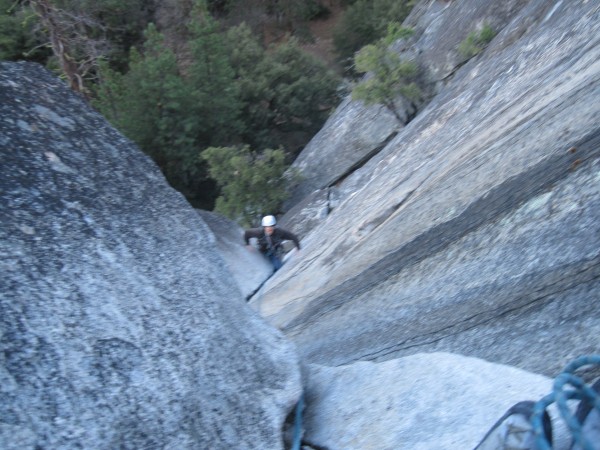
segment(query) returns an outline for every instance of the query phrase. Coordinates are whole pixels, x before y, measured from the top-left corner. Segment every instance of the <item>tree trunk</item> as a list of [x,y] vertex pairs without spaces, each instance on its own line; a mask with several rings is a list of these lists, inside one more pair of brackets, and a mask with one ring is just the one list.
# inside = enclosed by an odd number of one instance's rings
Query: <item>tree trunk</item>
[[57,17],[57,11],[49,0],[30,0],[30,4],[35,12],[40,18],[43,25],[47,30],[51,46],[54,54],[57,58],[61,68],[68,81],[71,88],[77,92],[84,93],[83,77],[80,71],[79,66],[69,53],[69,47],[67,38],[65,35],[65,31],[62,27]]

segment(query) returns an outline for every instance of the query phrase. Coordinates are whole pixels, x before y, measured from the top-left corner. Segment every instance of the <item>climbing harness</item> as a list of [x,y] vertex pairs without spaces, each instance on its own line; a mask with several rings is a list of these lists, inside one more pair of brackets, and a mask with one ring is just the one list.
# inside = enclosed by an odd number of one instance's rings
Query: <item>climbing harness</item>
[[578,358],[566,366],[562,373],[557,376],[554,382],[553,392],[543,398],[535,404],[531,422],[535,436],[536,448],[542,450],[551,450],[551,446],[546,437],[543,430],[543,415],[549,405],[555,402],[561,416],[567,425],[571,434],[573,442],[580,446],[582,450],[595,450],[599,447],[590,442],[582,431],[582,425],[572,412],[567,404],[568,400],[578,400],[588,402],[592,408],[600,412],[600,395],[580,377],[573,373],[585,365],[600,365],[600,355],[589,355]]
[[275,249],[275,245],[274,247],[273,241],[271,236],[265,233],[265,237],[267,242],[267,246],[268,250],[266,254],[269,255],[274,255],[276,254]]

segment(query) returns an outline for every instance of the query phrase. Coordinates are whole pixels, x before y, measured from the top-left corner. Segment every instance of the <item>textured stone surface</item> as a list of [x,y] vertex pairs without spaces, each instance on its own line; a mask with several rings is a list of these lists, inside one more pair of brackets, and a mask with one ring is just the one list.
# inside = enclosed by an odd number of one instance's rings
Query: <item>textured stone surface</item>
[[[467,58],[458,51],[460,45],[470,33],[480,31],[486,24],[497,33],[505,28],[510,21],[517,15],[521,20],[527,19],[528,14],[523,14],[522,9],[528,4],[533,3],[529,0],[510,0],[499,2],[491,2],[483,0],[445,1],[435,0],[420,1],[403,24],[414,30],[413,38],[397,50],[418,55],[418,60],[427,70],[428,77],[434,82],[442,82],[454,73]],[[539,15],[551,2],[537,2],[536,8]]]
[[304,198],[301,202],[297,204],[289,211],[284,216],[279,222],[283,228],[287,229],[295,233],[300,237],[304,237],[316,226],[324,220],[325,220],[330,211],[330,189],[327,188],[316,191]]
[[155,165],[60,81],[36,64],[0,63],[0,71],[0,339],[0,445],[3,449],[64,448],[111,449],[117,448],[224,449],[282,448],[281,424],[300,392],[299,373],[295,352],[282,336],[248,308],[217,250],[214,235],[193,208],[169,186]]
[[423,351],[446,351],[479,357],[551,375],[576,355],[600,349],[600,308],[596,297],[600,286],[600,52],[600,9],[592,2],[530,1],[492,43],[489,51],[462,67],[440,94],[369,163],[371,170],[355,193],[334,209],[325,222],[304,238],[303,260],[272,279],[251,303],[296,342],[303,355],[310,361],[328,365],[362,360],[383,360]]
[[398,131],[400,125],[391,113],[384,108],[378,105],[367,107],[358,102],[353,102],[348,99],[337,108],[336,113],[328,120],[323,128],[309,143],[291,166],[301,174],[302,180],[293,191],[288,202],[289,208],[317,190],[328,187],[336,183],[363,161],[367,160],[380,150],[383,144]]
[[[514,368],[467,357],[445,353],[431,353],[414,355],[381,363],[360,362],[340,367],[309,365],[306,369],[307,380],[304,440],[316,448],[326,448],[330,450],[410,450],[444,450],[473,449],[502,414],[517,402],[525,400],[537,401],[553,389],[549,378]],[[554,420],[555,450],[564,449],[565,435],[559,420]]]

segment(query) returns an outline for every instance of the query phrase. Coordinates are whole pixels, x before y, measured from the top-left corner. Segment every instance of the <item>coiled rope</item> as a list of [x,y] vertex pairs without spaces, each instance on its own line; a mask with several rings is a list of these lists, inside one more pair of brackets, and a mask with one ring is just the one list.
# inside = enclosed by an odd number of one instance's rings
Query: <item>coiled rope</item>
[[545,435],[543,425],[543,413],[551,403],[556,403],[560,414],[568,427],[574,442],[578,444],[583,450],[597,450],[582,433],[582,425],[571,411],[567,404],[568,400],[585,400],[595,409],[600,412],[600,395],[578,376],[574,372],[584,366],[591,365],[600,365],[600,355],[581,356],[566,366],[562,373],[555,378],[553,392],[543,398],[535,404],[531,421],[535,437],[536,448],[543,450],[551,450],[551,446]]

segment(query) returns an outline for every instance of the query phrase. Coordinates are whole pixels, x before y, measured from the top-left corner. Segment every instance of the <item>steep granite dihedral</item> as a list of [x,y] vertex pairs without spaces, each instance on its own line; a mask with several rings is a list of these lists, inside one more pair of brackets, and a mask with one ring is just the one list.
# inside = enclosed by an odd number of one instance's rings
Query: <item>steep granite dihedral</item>
[[286,339],[247,306],[217,250],[215,237],[196,211],[168,185],[155,164],[113,128],[81,98],[39,65],[28,63],[0,63],[0,273],[0,449],[67,448],[104,449],[283,449],[282,423],[300,394],[300,376],[296,353]]
[[360,161],[369,155],[391,136],[395,134],[401,126],[391,113],[379,106],[366,107],[359,103],[351,102],[348,98],[338,108],[338,112],[328,120],[327,124],[307,146],[291,166],[301,174],[302,180],[293,191],[287,205],[291,206],[308,196],[316,190],[325,189],[339,181],[352,168]]
[[358,188],[303,240],[303,256],[273,278],[251,303],[291,338],[308,361],[335,366],[358,360],[385,360],[419,352],[444,351],[474,356],[552,376],[577,354],[597,352],[600,345],[600,122],[600,9],[595,2],[532,0],[510,21],[485,52],[462,67],[427,107],[363,169],[364,178]]
[[[504,29],[515,15],[527,4],[527,0],[507,0],[500,2],[477,0],[452,1],[424,0],[417,4],[403,25],[415,31],[410,39],[398,41],[392,48],[403,59],[413,61],[420,66],[421,75],[419,83],[422,93],[422,99],[416,106],[398,99],[399,111],[403,120],[400,124],[389,111],[381,105],[366,107],[360,102],[353,102],[348,98],[335,112],[323,128],[302,151],[292,166],[302,174],[302,180],[294,190],[286,206],[287,213],[282,219],[282,223],[302,236],[306,236],[313,228],[325,218],[322,199],[325,194],[329,199],[326,210],[328,212],[363,186],[375,171],[379,170],[377,156],[415,114],[415,108],[422,109],[433,95],[443,89],[446,82],[465,62],[466,57],[458,51],[461,42],[472,32],[476,32],[487,25],[497,32]],[[521,16],[520,25],[509,34],[510,38],[523,33],[521,27],[527,26],[531,20],[528,13]],[[538,2],[533,12],[538,16],[544,13],[550,2]],[[499,40],[497,46],[508,45],[509,40]],[[302,211],[297,207],[300,203],[304,206]]]

